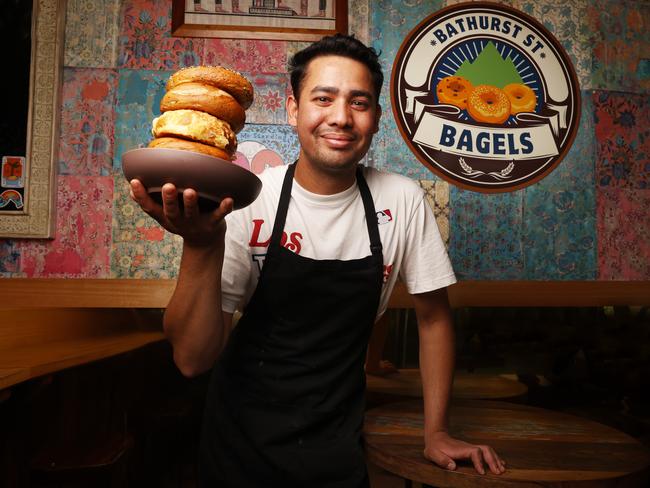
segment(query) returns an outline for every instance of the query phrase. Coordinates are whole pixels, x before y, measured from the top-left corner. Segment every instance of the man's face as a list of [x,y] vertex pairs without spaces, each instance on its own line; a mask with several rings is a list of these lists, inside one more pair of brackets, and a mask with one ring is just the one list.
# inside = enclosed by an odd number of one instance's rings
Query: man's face
[[288,120],[291,125],[296,127],[301,146],[300,159],[322,170],[330,172],[349,169],[355,166],[368,150],[373,134],[377,132],[381,110],[377,102],[371,75],[367,67],[358,61],[343,56],[329,55],[315,58],[308,64],[305,76],[301,85],[299,101],[292,96],[287,99]]

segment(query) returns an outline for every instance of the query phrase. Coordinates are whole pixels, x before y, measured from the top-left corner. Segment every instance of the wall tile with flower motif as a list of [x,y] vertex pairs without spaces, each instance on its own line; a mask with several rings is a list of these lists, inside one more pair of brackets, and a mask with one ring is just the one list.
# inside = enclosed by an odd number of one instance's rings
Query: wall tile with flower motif
[[124,2],[121,14],[121,30],[119,38],[119,53],[117,67],[122,68],[162,70],[175,70],[183,67],[201,64],[201,56],[203,52],[205,40],[201,38],[189,38],[171,37],[171,1],[142,0],[129,0]]
[[65,40],[64,65],[70,67],[92,67],[115,68],[117,64],[117,51],[121,0],[67,0],[66,11]]
[[592,98],[590,92],[582,92],[582,114],[578,131],[570,150],[554,171],[538,182],[525,188],[523,235],[526,279],[543,280],[573,280],[595,279],[597,239],[596,232],[596,199],[594,170],[596,145]]
[[370,0],[356,0],[348,3],[348,19],[349,33],[354,35],[358,39],[367,44],[369,44],[369,36],[370,12]]
[[109,276],[109,252],[111,245],[111,217],[113,202],[113,179],[109,176],[96,176],[92,177],[66,175],[57,177],[57,201],[56,234],[54,240],[21,240],[19,244],[21,265],[21,272],[27,277],[78,278],[105,278]]
[[595,107],[597,147],[597,184],[602,187],[612,187],[636,189],[650,189],[650,103],[647,95],[602,91],[595,91],[592,96]]
[[245,76],[250,80],[254,88],[255,95],[253,105],[246,111],[246,119],[247,123],[258,124],[287,124],[286,102],[289,80],[287,74],[266,75],[260,74],[246,74]]
[[203,64],[223,66],[244,73],[268,74],[287,73],[287,41],[256,40],[234,39],[206,39],[202,55]]
[[115,121],[115,147],[113,165],[114,169],[121,169],[122,154],[131,149],[146,146],[152,138],[151,131],[153,118],[160,116],[160,102],[165,92],[165,85],[171,73],[163,71],[133,70],[119,70],[119,77]]
[[511,0],[512,6],[530,15],[544,25],[565,49],[571,60],[577,75],[581,90],[591,88],[592,78],[592,61],[591,50],[593,34],[590,29],[588,13],[588,0],[545,0],[541,1],[523,0]]
[[111,174],[113,153],[115,103],[117,87],[117,70],[103,69],[65,68],[62,94],[59,157],[59,174],[92,175],[107,175]]
[[637,190],[622,188],[602,188],[598,189],[598,210],[597,214],[598,224],[598,280],[650,280],[650,190]]
[[409,31],[430,14],[442,8],[444,2],[440,1],[426,2],[393,2],[386,0],[371,3],[370,22],[369,30],[372,45],[380,54],[380,61],[384,74],[385,81],[380,99],[383,112],[378,133],[376,134],[371,156],[372,164],[381,169],[398,173],[417,179],[425,180],[430,179],[437,179],[425,166],[418,161],[401,137],[392,114],[389,89],[389,83],[393,61],[400,46]]
[[463,190],[452,186],[450,197],[450,221],[451,225],[449,250],[455,272],[460,279],[483,279],[487,280],[524,279],[524,260],[522,227],[523,215],[523,191],[498,194],[484,194]]
[[132,200],[129,195],[129,186],[124,177],[119,173],[115,173],[114,178],[115,193],[112,225],[111,274],[112,278],[124,278],[163,279],[172,278],[177,275],[180,259],[183,239],[166,231],[154,220],[142,211],[139,205]]
[[623,0],[596,0],[589,2],[588,13],[593,39],[592,53],[593,57],[592,70],[592,88],[632,92],[648,92],[650,88],[650,70],[647,66],[650,62],[650,43],[648,39],[648,33],[650,29],[650,3],[645,1]]

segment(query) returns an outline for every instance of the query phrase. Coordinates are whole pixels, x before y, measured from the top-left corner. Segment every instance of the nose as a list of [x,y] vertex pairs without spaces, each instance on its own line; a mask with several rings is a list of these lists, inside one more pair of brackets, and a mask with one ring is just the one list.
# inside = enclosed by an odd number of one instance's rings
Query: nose
[[352,110],[350,106],[347,101],[341,98],[334,103],[330,107],[329,120],[329,124],[335,126],[343,128],[344,127],[352,127]]

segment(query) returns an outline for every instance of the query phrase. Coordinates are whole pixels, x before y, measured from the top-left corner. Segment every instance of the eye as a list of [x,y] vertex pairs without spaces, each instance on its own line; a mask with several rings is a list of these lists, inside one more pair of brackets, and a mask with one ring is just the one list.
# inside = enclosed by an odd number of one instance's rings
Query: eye
[[323,104],[328,103],[332,100],[329,97],[325,96],[319,96],[315,98],[317,102]]
[[369,107],[369,105],[368,101],[361,99],[359,100],[354,100],[352,101],[352,105],[357,108],[361,108],[364,109]]

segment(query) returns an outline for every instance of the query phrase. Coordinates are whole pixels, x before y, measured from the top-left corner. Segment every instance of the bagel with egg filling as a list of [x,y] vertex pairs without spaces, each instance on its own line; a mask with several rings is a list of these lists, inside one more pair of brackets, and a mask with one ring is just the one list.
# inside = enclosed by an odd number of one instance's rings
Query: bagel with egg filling
[[245,111],[235,98],[227,92],[214,86],[203,83],[193,82],[188,82],[175,86],[165,93],[160,104],[160,108],[163,113],[171,111],[184,109],[201,111],[209,114],[228,123],[233,132],[237,133],[243,129],[245,122]]
[[213,147],[226,153],[228,157],[223,159],[231,160],[237,146],[237,142],[235,134],[228,123],[210,114],[195,110],[182,109],[164,112],[152,122],[152,132],[155,138],[169,137],[189,140]]

